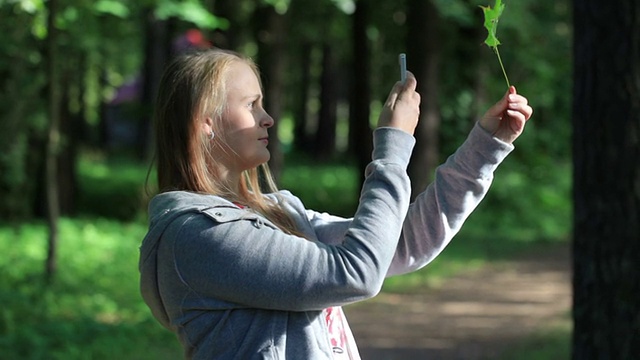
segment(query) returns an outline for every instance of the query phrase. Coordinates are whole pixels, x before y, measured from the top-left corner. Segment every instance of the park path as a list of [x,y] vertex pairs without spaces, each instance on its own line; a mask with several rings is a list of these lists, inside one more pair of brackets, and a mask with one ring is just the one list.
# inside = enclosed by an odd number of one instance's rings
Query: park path
[[549,245],[540,250],[533,251],[515,260],[487,265],[478,270],[459,274],[449,279],[438,287],[413,291],[407,294],[382,293],[368,301],[346,307],[345,311],[359,347],[363,360],[394,360],[433,359],[460,360],[492,359],[528,336],[555,325],[568,322],[571,303],[570,251],[568,245]]

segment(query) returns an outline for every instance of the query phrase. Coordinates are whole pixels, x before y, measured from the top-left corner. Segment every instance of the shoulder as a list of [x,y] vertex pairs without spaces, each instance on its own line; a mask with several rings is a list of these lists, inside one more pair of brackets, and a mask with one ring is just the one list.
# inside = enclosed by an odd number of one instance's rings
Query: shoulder
[[171,194],[167,192],[165,196],[171,199],[153,199],[158,203],[165,204],[154,211],[157,216],[157,220],[152,219],[152,225],[155,221],[160,226],[165,225],[170,232],[181,237],[193,238],[204,232],[213,232],[211,234],[221,231],[226,232],[232,229],[239,231],[245,227],[260,228],[264,225],[274,229],[278,227],[258,213],[238,206],[231,202],[219,196],[181,192]]
[[221,197],[212,195],[201,194],[183,191],[172,191],[157,195],[149,202],[149,214],[151,227],[163,224],[167,225],[173,222],[176,218],[197,214],[225,214],[224,218],[229,218],[232,214],[237,213],[236,217],[240,216],[243,211],[231,202]]
[[269,198],[273,201],[279,204],[286,204],[284,203],[295,204],[300,206],[304,206],[299,198],[291,193],[289,190],[280,190],[277,192],[264,195]]
[[306,209],[301,199],[296,196],[287,190],[281,190],[275,193],[266,194],[265,196],[282,208],[291,215],[295,216],[300,215],[306,216]]
[[157,195],[151,200],[150,207],[151,212],[157,208],[192,208],[218,206],[225,206],[234,205],[229,201],[219,196],[183,191],[172,191],[166,192]]

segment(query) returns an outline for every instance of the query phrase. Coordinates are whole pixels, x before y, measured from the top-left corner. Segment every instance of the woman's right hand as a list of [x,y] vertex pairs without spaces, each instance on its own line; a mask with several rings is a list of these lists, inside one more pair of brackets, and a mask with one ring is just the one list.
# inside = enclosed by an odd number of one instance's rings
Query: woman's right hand
[[416,91],[417,82],[413,73],[407,72],[407,78],[405,83],[397,82],[392,89],[384,105],[379,118],[378,127],[394,127],[413,135],[418,122],[420,110],[420,105],[421,97]]

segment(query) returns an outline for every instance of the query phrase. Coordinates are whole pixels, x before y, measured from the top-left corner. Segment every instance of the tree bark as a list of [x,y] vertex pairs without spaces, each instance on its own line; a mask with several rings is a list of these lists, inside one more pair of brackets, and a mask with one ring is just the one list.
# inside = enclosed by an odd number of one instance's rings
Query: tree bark
[[320,103],[321,104],[316,135],[315,147],[315,157],[318,159],[329,159],[334,155],[336,146],[337,107],[337,94],[335,73],[335,63],[331,44],[323,44],[321,84]]
[[47,71],[48,79],[48,112],[49,116],[48,133],[46,151],[46,175],[44,180],[46,184],[48,232],[48,243],[47,256],[45,266],[45,279],[49,283],[53,280],[57,267],[58,222],[59,216],[58,178],[57,155],[60,145],[60,97],[58,55],[57,40],[58,32],[55,26],[55,19],[57,15],[58,4],[58,0],[51,0],[48,2],[47,41],[47,49],[48,67]]
[[352,35],[353,41],[353,51],[351,91],[349,133],[349,151],[355,155],[359,170],[361,185],[364,180],[364,169],[370,161],[373,147],[372,138],[372,130],[370,124],[371,85],[370,76],[370,49],[367,31],[370,8],[369,0],[356,0],[356,7],[353,17]]
[[311,83],[311,54],[314,48],[310,43],[306,42],[300,45],[299,56],[300,57],[299,64],[300,78],[295,82],[297,90],[294,96],[296,102],[294,105],[294,150],[309,154],[313,151],[307,131],[309,117],[307,108],[308,104],[310,81]]
[[[31,202],[35,195],[36,183],[43,188],[45,175],[35,176],[36,171],[40,168],[29,163],[31,157],[43,162],[45,153],[43,145],[45,135],[28,130],[32,127],[27,119],[34,118],[33,114],[42,110],[42,106],[33,99],[47,98],[47,93],[41,89],[43,84],[37,80],[41,71],[27,61],[31,49],[35,49],[30,40],[32,36],[30,28],[19,25],[32,20],[30,15],[15,13],[11,6],[0,6],[0,16],[3,20],[0,24],[0,29],[9,40],[2,44],[21,44],[17,53],[3,53],[3,63],[0,67],[0,87],[2,95],[0,99],[0,157],[0,218],[6,222],[18,221],[32,216],[34,212]],[[32,147],[31,142],[38,136],[41,146]],[[42,181],[28,181],[35,178]]]
[[[484,18],[483,12],[479,7],[473,13],[473,17],[474,21],[468,26],[460,26],[458,36],[462,42],[461,50],[457,55],[459,59],[463,59],[464,69],[463,86],[470,85],[473,91],[473,100],[471,107],[469,123],[474,124],[482,116],[488,105],[487,82],[489,75],[489,56],[492,52],[483,43],[486,33],[486,29],[476,24],[483,24]],[[473,6],[474,1],[469,1],[469,6]]]
[[139,159],[143,161],[148,161],[151,157],[153,150],[153,145],[150,140],[152,137],[152,119],[153,107],[163,70],[169,60],[171,52],[170,46],[171,36],[169,28],[169,20],[160,20],[156,19],[151,9],[146,9],[143,14],[145,27],[144,48],[143,84],[141,98],[141,107],[138,118],[137,139],[137,154]]
[[242,29],[242,25],[239,19],[239,11],[243,1],[237,0],[215,0],[210,8],[212,9],[212,13],[219,17],[226,18],[229,22],[229,28],[225,29],[216,29],[211,37],[214,46],[223,49],[238,50],[240,43],[240,30]]
[[640,353],[640,270],[638,263],[640,257],[640,27],[640,4],[635,0],[622,0],[609,7],[596,0],[574,1],[574,85],[573,124],[574,184],[573,293],[573,310],[574,330],[572,348],[572,359],[636,359]]
[[[69,105],[71,101],[70,96],[71,81],[68,69],[59,69],[59,89],[60,93],[59,106],[58,124],[61,142],[58,145],[58,149],[56,154],[57,164],[57,184],[58,202],[59,210],[61,215],[71,215],[75,214],[77,193],[76,169],[76,163],[77,143],[80,138],[79,134],[80,124],[76,115],[71,112]],[[82,68],[77,69],[82,72]]]
[[407,25],[408,29],[407,44],[407,55],[408,69],[413,72],[416,77],[418,85],[417,91],[421,94],[421,106],[420,119],[415,132],[416,143],[408,169],[412,185],[412,198],[418,195],[431,181],[435,167],[439,164],[439,138],[440,115],[438,100],[438,70],[441,50],[439,41],[439,25],[440,21],[437,10],[431,0],[410,0],[408,4]]

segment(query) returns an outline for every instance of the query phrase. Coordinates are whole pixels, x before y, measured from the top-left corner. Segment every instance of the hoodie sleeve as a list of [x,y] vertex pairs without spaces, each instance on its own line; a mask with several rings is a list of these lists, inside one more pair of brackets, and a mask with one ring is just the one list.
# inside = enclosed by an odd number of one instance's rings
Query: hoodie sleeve
[[339,244],[325,244],[286,234],[261,221],[242,218],[228,218],[223,211],[211,211],[186,215],[169,228],[166,235],[173,239],[171,252],[172,262],[183,283],[199,295],[249,307],[295,311],[318,310],[331,306],[337,306],[372,297],[379,292],[394,254],[409,204],[410,186],[406,170],[415,139],[410,135],[397,129],[381,128],[374,132],[373,160],[368,166],[359,206]]
[[436,257],[446,246],[460,229],[463,223],[484,197],[492,182],[495,169],[513,149],[513,145],[504,142],[493,137],[477,123],[470,133],[467,139],[447,161],[436,169],[434,181],[416,199],[410,206],[403,228],[402,235],[388,275],[402,274],[422,268]]

